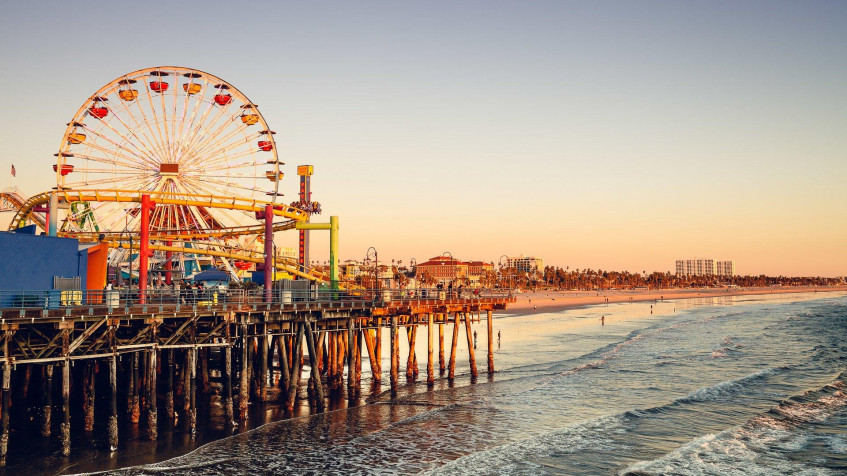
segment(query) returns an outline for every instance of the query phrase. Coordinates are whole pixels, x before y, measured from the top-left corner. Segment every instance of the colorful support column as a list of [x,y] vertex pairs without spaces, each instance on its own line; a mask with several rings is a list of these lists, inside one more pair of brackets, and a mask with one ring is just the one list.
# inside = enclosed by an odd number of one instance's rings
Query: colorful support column
[[140,237],[139,260],[139,281],[138,285],[139,295],[139,303],[143,305],[146,304],[146,295],[148,271],[148,262],[150,255],[149,244],[150,212],[155,206],[155,202],[150,200],[150,195],[146,194],[142,194],[141,201]]
[[273,229],[273,205],[268,204],[265,208],[264,259],[264,276],[265,302],[270,303],[272,299],[272,294],[273,276],[275,273],[273,261],[273,238],[274,234]]

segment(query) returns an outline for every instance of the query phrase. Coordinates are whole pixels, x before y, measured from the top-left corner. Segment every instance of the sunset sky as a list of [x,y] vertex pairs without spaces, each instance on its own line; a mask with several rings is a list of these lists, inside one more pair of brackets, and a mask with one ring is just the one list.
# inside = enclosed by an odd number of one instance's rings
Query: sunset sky
[[[18,169],[14,184],[30,195],[56,185],[51,169],[66,124],[91,93],[124,73],[156,65],[179,65],[207,71],[232,83],[258,105],[276,135],[280,157],[285,163],[287,201],[297,197],[296,164],[314,164],[313,193],[326,212],[313,221],[341,216],[341,259],[362,259],[370,245],[383,257],[421,261],[449,250],[454,257],[498,262],[500,255],[536,255],[552,266],[639,271],[672,271],[675,259],[701,257],[735,260],[740,274],[845,276],[847,267],[847,1],[680,2],[676,1],[246,2],[19,2],[7,3],[0,19],[0,92],[4,106],[0,124],[0,188],[8,187],[11,163]],[[327,259],[328,237],[315,234],[313,258]],[[293,232],[281,240],[295,245]]]

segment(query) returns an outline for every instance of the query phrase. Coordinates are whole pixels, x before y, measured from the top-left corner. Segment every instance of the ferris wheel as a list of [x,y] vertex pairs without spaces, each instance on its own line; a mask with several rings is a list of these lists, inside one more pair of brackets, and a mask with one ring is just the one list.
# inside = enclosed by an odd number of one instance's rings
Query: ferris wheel
[[[59,190],[101,188],[154,193],[160,197],[191,195],[241,198],[277,202],[282,174],[274,136],[256,105],[232,85],[213,75],[184,67],[163,66],[139,70],[122,76],[102,87],[86,100],[68,124],[53,168]],[[246,212],[201,206],[164,205],[155,207],[150,220],[151,233],[189,233],[193,231],[223,229],[255,224],[255,217]],[[63,226],[64,231],[137,231],[139,219],[138,205],[118,202],[73,203]]]

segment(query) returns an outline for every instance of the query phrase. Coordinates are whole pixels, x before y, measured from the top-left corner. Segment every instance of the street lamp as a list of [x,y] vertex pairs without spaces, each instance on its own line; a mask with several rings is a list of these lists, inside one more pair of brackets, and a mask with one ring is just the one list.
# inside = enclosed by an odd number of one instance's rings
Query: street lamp
[[365,261],[367,262],[371,260],[371,256],[373,257],[374,267],[374,288],[377,289],[379,288],[378,281],[378,255],[377,250],[373,247],[369,247],[366,253]]

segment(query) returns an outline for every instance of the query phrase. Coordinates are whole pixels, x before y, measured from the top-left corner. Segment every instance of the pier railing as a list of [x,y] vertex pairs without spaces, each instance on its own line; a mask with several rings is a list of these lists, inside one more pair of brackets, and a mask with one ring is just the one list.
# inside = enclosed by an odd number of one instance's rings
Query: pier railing
[[216,288],[177,288],[165,287],[141,291],[131,288],[99,290],[28,290],[0,291],[0,309],[3,317],[26,316],[56,314],[55,310],[65,310],[68,316],[72,311],[89,308],[90,313],[99,312],[114,313],[129,312],[140,307],[144,308],[167,307],[176,311],[195,309],[224,309],[249,308],[258,309],[298,307],[315,303],[338,308],[383,306],[407,302],[474,301],[511,297],[511,290],[473,288],[475,289],[447,290],[434,288],[333,290],[325,289],[294,290],[274,289],[266,292],[263,288],[251,290]]

